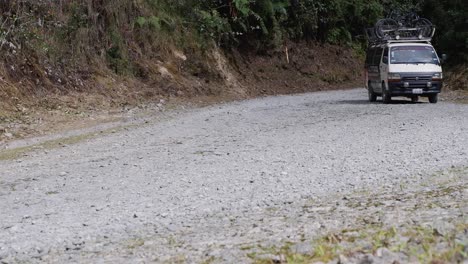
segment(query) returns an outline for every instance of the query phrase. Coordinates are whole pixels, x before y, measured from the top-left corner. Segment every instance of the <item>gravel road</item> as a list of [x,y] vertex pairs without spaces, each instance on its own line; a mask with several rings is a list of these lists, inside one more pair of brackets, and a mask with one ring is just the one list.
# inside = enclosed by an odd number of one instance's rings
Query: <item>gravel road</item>
[[[430,186],[435,173],[468,167],[468,105],[443,102],[437,104],[400,102],[387,105],[368,103],[365,89],[271,97],[219,105],[172,114],[167,118],[148,118],[146,123],[75,144],[47,150],[37,150],[20,159],[0,161],[0,263],[31,262],[61,263],[66,262],[200,262],[208,259],[223,262],[248,262],[243,246],[257,243],[271,245],[311,238],[320,233],[348,225],[346,212],[331,214],[323,202],[333,204],[342,197],[367,192],[390,191],[396,188]],[[444,210],[466,220],[466,206]],[[457,178],[457,186],[466,186],[468,176],[464,174]],[[456,199],[466,203],[466,187]],[[309,210],[302,210],[306,204]]]

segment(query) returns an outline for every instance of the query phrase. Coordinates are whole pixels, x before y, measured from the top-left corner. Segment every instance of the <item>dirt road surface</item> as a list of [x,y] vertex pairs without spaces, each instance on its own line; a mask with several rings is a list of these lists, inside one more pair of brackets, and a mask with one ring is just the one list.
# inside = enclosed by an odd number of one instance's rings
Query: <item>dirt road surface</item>
[[[264,248],[305,241],[334,230],[365,226],[375,222],[391,225],[408,224],[467,223],[468,105],[443,102],[435,104],[400,101],[389,105],[367,103],[365,89],[349,90],[263,98],[196,109],[176,114],[167,114],[167,118],[148,117],[145,122],[70,144],[39,148],[18,158],[0,161],[0,263],[29,262],[103,262],[116,263],[139,262],[254,262],[251,253],[258,246]],[[421,195],[441,186],[455,188],[452,192],[435,197]],[[425,199],[438,202],[439,206],[425,207],[415,214],[403,209],[425,203]],[[365,198],[382,202],[376,205],[351,204]],[[400,198],[412,196],[404,201]]]

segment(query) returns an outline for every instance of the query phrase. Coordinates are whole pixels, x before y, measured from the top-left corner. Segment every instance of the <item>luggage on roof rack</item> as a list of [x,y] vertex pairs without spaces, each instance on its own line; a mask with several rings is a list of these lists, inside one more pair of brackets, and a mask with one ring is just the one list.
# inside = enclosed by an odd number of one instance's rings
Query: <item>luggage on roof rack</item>
[[409,12],[403,15],[399,13],[392,11],[388,17],[386,18],[378,20],[374,27],[366,29],[366,35],[370,44],[382,43],[391,41],[394,42],[422,41],[426,42],[430,42],[435,32],[435,28],[431,22],[427,19],[421,18],[414,12]]

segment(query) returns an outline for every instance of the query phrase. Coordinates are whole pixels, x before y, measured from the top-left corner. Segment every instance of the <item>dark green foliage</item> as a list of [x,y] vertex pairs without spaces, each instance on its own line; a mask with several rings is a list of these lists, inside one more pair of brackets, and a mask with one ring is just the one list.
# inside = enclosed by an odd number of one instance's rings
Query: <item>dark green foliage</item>
[[[218,40],[223,40],[221,44],[228,45],[239,44],[265,49],[282,45],[286,39],[293,39],[297,40],[304,39],[316,40],[338,44],[350,44],[362,35],[363,28],[373,24],[383,14],[383,8],[378,0],[355,0],[349,1],[341,0],[225,0],[223,1],[202,1],[195,6],[202,18],[198,20],[200,29],[206,34],[207,29],[211,29],[211,33],[206,35],[211,36]],[[212,27],[213,20],[223,27]],[[212,18],[215,11],[216,19]]]
[[229,37],[232,33],[231,27],[229,23],[225,18],[221,17],[217,10],[208,11],[200,10],[198,13],[199,18],[198,22],[200,23],[199,28],[200,33],[206,37],[216,39],[219,44],[223,41],[229,41]]
[[426,0],[422,8],[422,13],[434,23],[437,29],[434,43],[440,53],[445,53],[449,55],[449,63],[454,64],[468,62],[468,3],[464,0],[448,0],[442,1],[430,0]]
[[194,1],[189,4],[195,6],[202,18],[198,20],[199,26],[205,35],[217,40],[223,45],[230,46],[239,44],[264,49],[282,45],[285,39],[292,39],[296,40],[309,39],[336,44],[356,46],[356,42],[365,47],[365,40],[363,34],[364,28],[373,26],[376,21],[394,10],[405,12],[413,10],[418,12],[421,16],[429,19],[436,25],[437,31],[433,42],[439,50],[449,54],[453,62],[457,63],[468,60],[468,6],[464,0],[349,0],[212,0]]
[[127,74],[130,70],[130,65],[128,60],[128,56],[126,51],[124,41],[122,37],[118,31],[115,29],[110,32],[111,44],[107,51],[107,59],[111,68],[118,74]]
[[318,27],[318,7],[315,0],[304,0],[300,1],[294,1],[289,10],[289,19],[283,24],[285,24],[290,38],[298,40],[303,39],[315,39],[317,35]]

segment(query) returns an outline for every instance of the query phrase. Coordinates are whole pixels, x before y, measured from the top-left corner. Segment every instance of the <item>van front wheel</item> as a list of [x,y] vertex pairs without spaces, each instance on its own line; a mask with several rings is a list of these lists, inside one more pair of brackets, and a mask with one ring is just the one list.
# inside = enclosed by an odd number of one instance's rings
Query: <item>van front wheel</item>
[[391,101],[391,96],[387,88],[385,83],[382,83],[382,100],[384,104],[389,104]]
[[430,103],[434,104],[438,102],[438,94],[432,94],[434,95],[429,95],[429,96],[428,98]]

